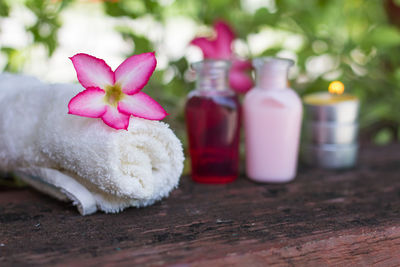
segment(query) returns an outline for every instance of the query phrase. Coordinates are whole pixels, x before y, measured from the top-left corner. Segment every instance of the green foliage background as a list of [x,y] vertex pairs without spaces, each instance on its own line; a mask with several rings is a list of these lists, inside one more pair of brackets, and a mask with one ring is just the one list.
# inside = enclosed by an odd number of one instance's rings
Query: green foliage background
[[[149,16],[164,25],[168,18],[178,15],[189,17],[197,23],[211,26],[215,19],[222,18],[232,25],[243,44],[249,45],[249,36],[266,28],[300,36],[304,43],[296,52],[298,59],[297,63],[298,73],[291,81],[292,86],[302,95],[317,91],[326,90],[330,81],[323,78],[322,74],[301,83],[299,77],[307,74],[306,69],[307,63],[313,57],[324,54],[332,56],[337,63],[335,69],[341,73],[338,79],[344,82],[348,90],[360,97],[362,103],[361,124],[365,138],[381,143],[385,143],[399,139],[400,107],[400,31],[395,22],[390,23],[385,7],[386,1],[356,0],[309,0],[305,1],[291,0],[266,1],[273,7],[269,8],[261,7],[253,13],[242,8],[245,1],[235,0],[178,0],[161,3],[154,0],[121,0],[119,1],[103,1],[104,16],[123,17],[134,20]],[[5,17],[18,5],[25,5],[37,18],[35,23],[26,29],[32,36],[32,45],[40,45],[46,47],[49,58],[58,47],[57,33],[62,25],[60,15],[69,6],[75,4],[79,0],[18,0],[0,0],[0,16]],[[171,115],[167,120],[177,132],[180,137],[184,138],[184,125],[182,112],[186,94],[191,86],[183,77],[189,65],[187,59],[184,57],[168,63],[174,71],[174,78],[167,83],[163,83],[166,70],[157,70],[150,82],[152,90],[147,92],[157,97]],[[152,41],[128,27],[115,28],[132,46],[131,54],[153,51],[156,46]],[[20,49],[13,47],[1,47],[1,53],[8,58],[4,71],[19,72],[28,57],[29,49]],[[275,46],[248,57],[275,55],[284,48],[284,44],[277,42]]]

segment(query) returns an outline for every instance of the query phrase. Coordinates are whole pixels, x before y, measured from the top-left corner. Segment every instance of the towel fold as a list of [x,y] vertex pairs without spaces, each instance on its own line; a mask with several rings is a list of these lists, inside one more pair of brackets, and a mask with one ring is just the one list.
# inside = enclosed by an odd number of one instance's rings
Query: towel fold
[[37,189],[59,199],[73,201],[82,215],[90,214],[99,209],[105,212],[118,212],[129,206],[140,207],[150,205],[168,195],[171,190],[177,186],[182,172],[184,158],[181,143],[166,123],[131,117],[128,131],[111,129],[100,120],[69,115],[67,106],[70,99],[84,89],[80,85],[64,84],[45,84],[34,78],[9,74],[0,74],[0,168],[4,171],[15,171],[25,181]]

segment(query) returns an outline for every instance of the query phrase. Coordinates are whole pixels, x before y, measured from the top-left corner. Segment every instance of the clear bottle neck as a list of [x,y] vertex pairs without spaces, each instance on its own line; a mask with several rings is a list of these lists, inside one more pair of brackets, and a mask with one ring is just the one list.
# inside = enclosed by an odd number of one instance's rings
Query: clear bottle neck
[[257,58],[253,60],[253,64],[255,68],[256,72],[256,87],[262,89],[275,90],[284,89],[288,87],[288,74],[289,68],[293,65],[293,61],[288,59],[268,57],[264,57],[262,58]]
[[196,90],[216,90],[218,91],[229,90],[228,76],[230,65],[230,61],[220,60],[210,60],[208,59],[203,61],[192,64],[192,68],[196,71]]

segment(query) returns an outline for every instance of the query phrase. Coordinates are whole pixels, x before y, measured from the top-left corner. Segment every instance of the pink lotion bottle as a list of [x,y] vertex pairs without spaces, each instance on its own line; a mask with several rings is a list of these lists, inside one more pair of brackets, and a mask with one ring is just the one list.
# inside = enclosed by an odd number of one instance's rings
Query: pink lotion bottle
[[258,182],[266,182],[277,183],[292,181],[296,175],[300,134],[302,115],[302,102],[296,92],[288,87],[288,70],[293,65],[293,61],[285,59],[267,57],[254,59],[253,62],[256,72],[256,83],[255,87],[247,93],[244,99],[243,108],[245,135],[246,161],[246,173],[249,178]]

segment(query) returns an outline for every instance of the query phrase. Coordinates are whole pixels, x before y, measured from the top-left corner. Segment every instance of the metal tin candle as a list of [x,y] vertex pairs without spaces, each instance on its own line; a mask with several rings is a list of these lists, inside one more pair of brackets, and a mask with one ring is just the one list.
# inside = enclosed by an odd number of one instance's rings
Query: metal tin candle
[[359,101],[357,97],[349,94],[344,94],[344,84],[338,81],[333,81],[329,87],[329,92],[311,94],[304,97],[305,110],[307,115],[307,119],[304,125],[304,143],[302,147],[302,157],[305,162],[314,165],[324,168],[333,169],[341,169],[353,167],[356,163],[358,148],[357,140],[358,130],[358,123]]

